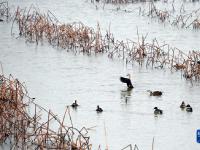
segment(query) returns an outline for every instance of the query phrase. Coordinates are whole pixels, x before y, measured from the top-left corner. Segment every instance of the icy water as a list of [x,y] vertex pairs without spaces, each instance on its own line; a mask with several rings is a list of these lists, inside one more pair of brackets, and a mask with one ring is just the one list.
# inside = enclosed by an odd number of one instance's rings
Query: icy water
[[[109,60],[106,55],[89,57],[85,55],[76,55],[65,50],[56,49],[47,44],[40,45],[25,43],[24,39],[17,39],[10,36],[11,23],[0,23],[0,60],[3,65],[5,74],[9,75],[10,73],[21,81],[25,82],[28,90],[31,97],[36,97],[35,102],[48,109],[50,109],[61,117],[64,113],[65,107],[71,104],[76,98],[81,107],[71,112],[74,126],[80,128],[84,126],[89,127],[94,127],[89,133],[93,145],[93,149],[97,149],[99,144],[104,150],[107,144],[110,150],[117,150],[122,148],[129,144],[137,144],[140,150],[147,150],[151,149],[152,140],[154,136],[154,150],[196,150],[200,149],[200,144],[196,144],[196,130],[200,128],[200,97],[199,92],[200,88],[200,84],[191,85],[191,83],[182,79],[180,73],[175,73],[171,74],[168,70],[152,70],[130,65],[126,66],[119,60]],[[9,2],[13,9],[17,6],[28,7],[33,3],[43,11],[50,10],[63,22],[69,22],[80,21],[89,26],[95,27],[98,20],[104,32],[111,23],[111,30],[117,39],[130,39],[137,40],[137,27],[140,34],[144,34],[148,33],[148,41],[156,37],[159,41],[168,43],[186,52],[193,49],[200,50],[200,32],[192,30],[180,29],[172,27],[167,24],[161,24],[157,21],[132,13],[128,13],[112,11],[113,6],[107,5],[105,10],[99,9],[97,11],[95,6],[87,1],[57,0],[34,1],[26,0],[18,1],[10,0]],[[123,92],[127,89],[119,80],[119,76],[128,74],[132,74],[134,89],[130,92]],[[182,100],[190,104],[193,108],[193,113],[188,113],[180,110],[179,106]],[[150,97],[147,90],[160,90],[164,92],[162,97]],[[184,4],[187,10],[191,11],[200,7],[200,3],[193,4],[188,2]],[[156,105],[164,111],[163,116],[154,117],[153,109]],[[102,114],[97,114],[95,110],[98,104],[105,110]],[[125,8],[138,7],[136,3],[135,5],[123,6]],[[177,2],[177,7],[182,4]]]

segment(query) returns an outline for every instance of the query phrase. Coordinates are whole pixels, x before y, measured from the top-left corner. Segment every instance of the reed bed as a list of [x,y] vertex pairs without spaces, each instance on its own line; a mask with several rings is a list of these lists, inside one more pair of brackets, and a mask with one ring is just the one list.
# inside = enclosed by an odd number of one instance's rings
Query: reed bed
[[91,0],[92,3],[97,2],[97,3],[101,2],[107,4],[129,4],[139,2],[145,2],[156,1],[160,1],[158,0]]
[[13,150],[18,149],[23,149],[21,150],[30,149],[63,149],[70,150],[68,149],[79,150],[87,150],[91,149],[91,145],[89,142],[89,138],[87,135],[88,131],[84,127],[80,130],[75,128],[72,123],[68,126],[65,123],[68,115],[71,120],[69,109],[69,107],[67,107],[63,117],[61,120],[54,114],[50,110],[48,111],[42,107],[33,102],[33,98],[30,98],[26,89],[24,85],[17,80],[19,79],[15,79],[10,75],[8,79],[2,75],[0,77],[0,137],[0,141],[1,145],[5,144]]
[[144,10],[142,15],[146,15],[152,18],[156,18],[161,21],[159,22],[165,23],[167,22],[174,26],[183,28],[196,29],[200,29],[200,18],[199,20],[200,12],[200,8],[189,13],[186,13],[185,8],[184,10],[184,5],[181,6],[180,10],[177,11],[181,13],[179,14],[174,15],[175,9],[172,3],[172,10],[160,10],[156,7],[154,3],[150,3],[149,5],[149,9],[146,13]]
[[[38,44],[39,41],[47,40],[50,45],[58,47],[65,49],[73,49],[76,53],[76,51],[78,47],[81,52],[90,54],[91,53],[100,53],[106,51],[106,47],[103,39],[101,34],[99,25],[98,24],[97,29],[95,32],[93,28],[88,27],[84,25],[80,22],[76,22],[69,24],[60,24],[55,17],[50,11],[46,14],[42,14],[38,12],[33,8],[33,12],[30,7],[28,12],[25,12],[25,10],[21,10],[18,8],[15,14],[15,18],[13,23],[17,21],[20,36],[23,36],[28,40],[26,41],[35,42]],[[31,10],[32,12],[31,14],[30,12]]]
[[6,1],[4,2],[0,2],[0,18],[3,22],[3,19],[8,19],[10,16],[10,10],[8,6],[8,2]]
[[200,79],[200,52],[192,50],[187,54],[177,48],[172,47],[167,44],[161,44],[155,39],[151,42],[146,42],[146,36],[139,37],[139,32],[138,35],[138,41],[133,41],[129,39],[120,41],[115,39],[112,33],[108,30],[105,35],[102,34],[99,23],[96,30],[90,27],[85,26],[82,22],[67,24],[61,24],[55,16],[50,12],[46,14],[42,14],[38,12],[36,8],[31,7],[27,12],[24,10],[18,8],[15,14],[15,18],[12,24],[17,24],[19,31],[19,36],[24,37],[28,41],[37,43],[46,41],[52,46],[69,50],[75,53],[81,53],[89,55],[96,54],[107,54],[109,58],[113,59],[115,58],[119,58],[123,60],[127,63],[137,63],[141,66],[144,66],[154,68],[162,68],[160,69],[169,68],[172,72],[174,71],[181,70],[185,78],[197,81]]
[[[176,10],[174,6],[174,2],[172,3],[171,4],[171,9],[166,9],[162,10],[156,7],[155,3],[154,2],[156,1],[142,1],[148,3],[148,8],[147,8],[143,6],[138,6],[137,8],[131,9],[126,9],[119,7],[121,6],[120,4],[127,4],[124,2],[125,3],[121,2],[116,1],[112,2],[109,2],[113,4],[118,4],[120,5],[117,5],[117,9],[113,9],[113,11],[122,11],[125,13],[137,13],[140,15],[152,18],[152,19],[156,19],[160,21],[160,23],[169,23],[169,24],[178,28],[181,28],[199,30],[200,28],[200,17],[199,19],[200,13],[200,8],[191,12],[189,12],[187,13],[184,7],[184,4],[181,5],[180,10]],[[164,3],[169,3],[166,0],[162,2]],[[105,5],[101,8],[105,9]],[[96,8],[98,8],[98,5],[96,5]],[[195,1],[190,1],[193,2],[197,2]],[[137,2],[139,1],[135,1],[133,2]],[[169,4],[168,5],[168,7],[170,7]],[[103,3],[106,4],[106,2]],[[179,12],[181,13],[176,13]]]

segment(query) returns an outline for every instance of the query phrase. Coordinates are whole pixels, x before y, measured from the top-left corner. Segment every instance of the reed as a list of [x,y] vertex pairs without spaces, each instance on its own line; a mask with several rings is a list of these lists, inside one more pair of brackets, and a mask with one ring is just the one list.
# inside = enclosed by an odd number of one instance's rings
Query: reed
[[3,19],[9,20],[7,19],[11,16],[10,12],[10,9],[8,5],[8,2],[6,1],[2,1],[4,2],[0,2],[0,17],[1,21],[5,21]]
[[107,54],[109,58],[114,59],[116,58],[124,60],[126,64],[131,63],[138,63],[140,67],[146,65],[146,68],[157,68],[161,69],[168,68],[173,72],[174,71],[180,70],[183,72],[185,79],[189,79],[197,81],[199,80],[200,73],[199,68],[199,63],[196,63],[200,60],[199,55],[200,55],[199,51],[191,51],[187,54],[177,48],[172,47],[168,44],[161,44],[155,39],[151,42],[146,42],[147,35],[139,37],[139,34],[137,30],[138,41],[133,41],[129,39],[120,41],[115,39],[113,34],[108,30],[105,35],[102,34],[99,22],[96,29],[86,26],[80,22],[76,22],[69,24],[61,24],[55,16],[49,10],[47,14],[39,13],[38,9],[31,6],[28,12],[22,9],[18,8],[15,14],[15,18],[13,24],[17,24],[19,31],[19,37],[25,37],[26,41],[30,42],[34,42],[37,44],[40,42],[47,42],[54,47],[66,49],[75,53],[81,53],[89,55],[98,54]]
[[[64,149],[91,150],[91,145],[89,142],[89,138],[87,135],[87,129],[83,127],[80,131],[72,125],[67,125],[63,123],[66,117],[66,112],[64,115],[62,121],[54,114],[50,110],[48,111],[44,108],[35,103],[34,103],[33,99],[29,97],[24,85],[10,75],[9,78],[4,77],[4,75],[0,75],[0,137],[0,144],[7,144],[12,149]],[[30,112],[31,107],[34,108],[34,111]],[[65,111],[69,111],[69,107],[67,107]],[[56,126],[51,126],[52,122]],[[45,121],[45,116],[47,116]]]

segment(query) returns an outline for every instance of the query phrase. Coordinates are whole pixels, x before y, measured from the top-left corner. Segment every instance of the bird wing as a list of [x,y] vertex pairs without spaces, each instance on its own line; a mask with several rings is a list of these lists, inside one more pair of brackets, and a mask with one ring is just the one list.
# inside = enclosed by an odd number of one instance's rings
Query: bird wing
[[133,87],[130,79],[122,77],[120,77],[120,81],[127,84],[128,87]]

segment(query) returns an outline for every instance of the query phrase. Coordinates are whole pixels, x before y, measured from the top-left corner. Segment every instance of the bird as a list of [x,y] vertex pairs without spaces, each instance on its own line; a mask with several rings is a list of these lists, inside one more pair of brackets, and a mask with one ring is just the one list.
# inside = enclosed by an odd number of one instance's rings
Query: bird
[[96,111],[99,112],[103,112],[103,109],[98,106],[100,105],[97,105],[97,107]]
[[0,22],[3,22],[5,20],[1,19],[0,18]]
[[150,92],[150,96],[161,96],[162,94],[162,92],[160,91],[153,91],[153,92],[149,90],[146,91],[149,92]]
[[163,113],[163,111],[162,110],[157,108],[158,107],[154,107],[154,113],[155,115],[159,114],[162,115]]
[[72,103],[71,107],[76,108],[80,105],[77,104],[77,100],[76,99],[74,103]]
[[183,100],[180,106],[181,109],[184,109],[186,106],[184,101]]
[[120,81],[127,84],[128,89],[133,89],[135,87],[133,87],[130,77],[131,79],[130,74],[128,74],[126,75],[130,78],[120,77]]
[[188,104],[186,107],[186,111],[189,112],[193,112],[193,111],[192,107]]

